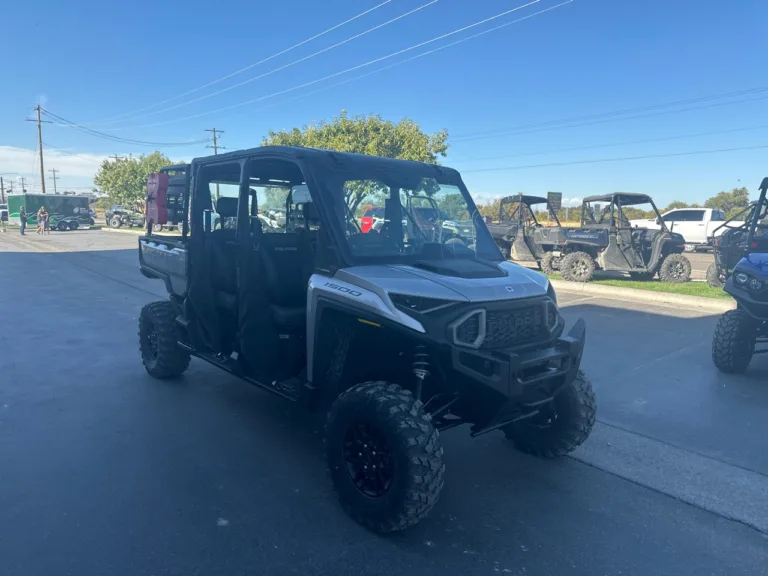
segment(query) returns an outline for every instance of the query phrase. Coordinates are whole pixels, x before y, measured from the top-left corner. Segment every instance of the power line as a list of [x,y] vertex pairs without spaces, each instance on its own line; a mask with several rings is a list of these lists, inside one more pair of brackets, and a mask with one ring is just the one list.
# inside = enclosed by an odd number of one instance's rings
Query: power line
[[187,146],[204,143],[208,141],[207,139],[185,142],[151,142],[124,138],[94,130],[90,128],[77,124],[62,117],[54,114],[46,110],[42,110],[44,115],[64,123],[63,126],[71,127],[92,135],[118,142],[126,143],[135,145],[173,147],[182,146]]
[[[266,110],[282,104],[311,96],[321,92],[333,89],[395,67],[470,40],[513,24],[515,24],[536,16],[561,7],[574,1],[575,0],[569,0],[538,11],[528,15],[494,27],[428,51],[424,52],[397,62],[351,78],[340,82],[336,83],[277,102],[254,110],[256,112]],[[271,94],[261,99],[266,99],[285,92]]]
[[384,6],[393,0],[385,0],[385,1],[311,37],[259,61],[244,67],[236,71],[176,96],[136,110],[98,121],[86,122],[84,124],[101,124],[111,120],[137,114],[194,93],[235,76],[293,50],[360,18]]
[[[330,75],[261,97],[249,100],[210,111],[165,121],[130,127],[134,129],[158,126],[206,116],[244,106],[313,85],[318,83],[377,63],[462,32],[520,10],[539,2],[541,0],[532,0],[525,4],[503,12],[453,31],[419,43],[409,47]],[[487,31],[488,32],[529,18],[571,3],[574,0],[568,0],[559,4]],[[129,128],[114,128],[110,130],[120,130]],[[439,51],[441,47],[428,53]],[[472,36],[476,37],[482,35],[482,33]]]
[[420,11],[440,1],[441,0],[431,0],[431,1],[385,22],[318,51],[260,75],[240,82],[222,89],[175,105],[170,107],[125,119],[101,123],[104,124],[113,124],[159,114],[183,107],[227,92],[291,67],[329,51],[411,15]]
[[510,166],[505,167],[462,170],[462,173],[487,172],[494,171],[509,171],[523,169],[585,164],[630,161],[646,159],[674,157],[694,155],[701,155],[768,148],[768,145],[757,145],[744,147],[724,148],[712,150],[687,151],[685,152],[656,154],[636,156],[619,157],[587,160],[538,164],[532,165]]
[[100,164],[102,163],[102,160],[98,160],[94,158],[91,158],[84,156],[58,148],[47,143],[43,142],[43,146],[47,148],[55,150],[62,154],[75,157],[81,158],[81,159]]
[[[615,111],[548,121],[467,133],[454,135],[455,140],[466,141],[499,135],[506,135],[512,133],[527,133],[540,128],[559,127],[563,124],[568,124],[576,122],[596,120],[662,108],[677,107],[700,102],[764,92],[768,92],[768,87],[759,87],[744,90],[705,96],[694,98]],[[578,124],[578,126],[591,125],[592,122]],[[632,116],[632,118],[645,117],[646,115]],[[715,105],[727,105],[727,103],[719,103]],[[748,102],[754,99],[747,99]],[[760,97],[755,99],[764,99]],[[698,107],[689,109],[698,109]]]
[[469,159],[465,160],[453,160],[451,164],[459,164],[484,161],[507,159],[519,157],[552,154],[556,153],[586,150],[646,143],[666,141],[689,138],[757,130],[768,129],[768,125],[760,125],[733,129],[721,130],[665,137],[637,140],[595,145],[575,147],[507,155]]

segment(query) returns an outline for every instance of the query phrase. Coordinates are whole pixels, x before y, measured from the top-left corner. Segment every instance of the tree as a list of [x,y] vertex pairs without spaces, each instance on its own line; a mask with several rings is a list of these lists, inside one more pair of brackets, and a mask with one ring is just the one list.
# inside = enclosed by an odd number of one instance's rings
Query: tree
[[738,212],[746,208],[749,204],[749,190],[745,187],[734,188],[730,191],[722,191],[716,195],[708,199],[705,203],[705,207],[722,210],[725,214],[726,218],[730,218]]
[[[380,115],[350,116],[343,109],[339,116],[332,119],[290,130],[272,131],[263,139],[262,145],[273,145],[294,146],[327,149],[433,163],[437,163],[438,156],[445,157],[448,149],[447,138],[447,131],[443,130],[430,135],[422,131],[417,123],[408,119],[403,119],[396,123],[382,119]],[[383,188],[371,182],[347,183],[345,190],[345,197],[351,214],[357,214],[360,203],[366,196],[370,200],[383,192]],[[428,194],[434,190],[425,190]]]
[[164,167],[175,163],[160,152],[156,151],[148,155],[142,155],[137,158],[132,157],[119,159],[115,161],[104,160],[94,178],[94,184],[109,196],[111,202],[143,211],[146,195],[146,182],[149,174],[157,172]]

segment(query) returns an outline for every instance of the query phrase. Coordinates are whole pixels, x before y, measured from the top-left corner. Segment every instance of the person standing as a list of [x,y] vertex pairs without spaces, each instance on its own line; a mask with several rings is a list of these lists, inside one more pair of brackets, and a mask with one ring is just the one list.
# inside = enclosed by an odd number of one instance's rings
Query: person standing
[[20,225],[20,233],[21,235],[25,235],[25,231],[27,223],[27,215],[24,206],[21,206],[19,215]]
[[8,210],[6,209],[0,209],[0,224],[2,228],[2,232],[5,233],[8,220]]
[[45,230],[45,207],[41,205],[36,214],[37,226],[38,224],[37,230],[37,234],[44,234]]

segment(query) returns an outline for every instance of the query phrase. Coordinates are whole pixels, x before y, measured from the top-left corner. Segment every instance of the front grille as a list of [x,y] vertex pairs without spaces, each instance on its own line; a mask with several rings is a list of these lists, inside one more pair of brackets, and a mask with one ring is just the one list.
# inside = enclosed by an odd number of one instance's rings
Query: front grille
[[480,348],[487,349],[501,348],[533,343],[549,337],[549,329],[554,327],[557,322],[557,312],[554,306],[539,303],[530,307],[508,310],[488,311],[486,318],[486,336]]

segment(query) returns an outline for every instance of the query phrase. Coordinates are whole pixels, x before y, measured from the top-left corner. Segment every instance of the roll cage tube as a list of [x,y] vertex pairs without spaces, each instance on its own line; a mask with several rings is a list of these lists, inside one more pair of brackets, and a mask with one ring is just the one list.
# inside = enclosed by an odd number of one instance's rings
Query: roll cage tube
[[762,210],[766,200],[766,192],[768,189],[768,176],[762,180],[759,190],[760,194],[752,216],[746,241],[744,253],[747,254],[756,230]]

